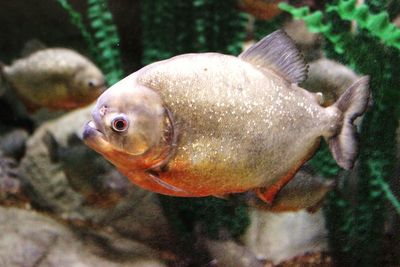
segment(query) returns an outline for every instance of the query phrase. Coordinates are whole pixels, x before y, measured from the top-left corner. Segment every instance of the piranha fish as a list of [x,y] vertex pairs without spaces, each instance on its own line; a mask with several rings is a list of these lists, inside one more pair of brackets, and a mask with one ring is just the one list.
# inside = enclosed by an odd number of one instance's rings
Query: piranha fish
[[239,0],[238,2],[239,8],[248,13],[251,14],[257,18],[263,20],[270,20],[282,13],[282,10],[278,7],[279,3],[284,1],[276,0]]
[[[320,96],[301,88],[297,85],[306,79],[307,67],[291,39],[285,32],[279,30],[264,38],[237,57],[215,53],[185,54],[151,64],[132,74],[111,87],[100,96],[92,112],[93,120],[86,124],[83,131],[84,142],[111,162],[134,183],[146,189],[162,194],[187,197],[220,196],[249,191],[255,192],[260,199],[273,207],[275,198],[301,167],[314,153],[318,147],[321,137],[325,138],[337,163],[345,169],[352,169],[357,153],[356,129],[352,122],[365,111],[369,97],[368,78],[364,77],[353,83],[333,105],[326,107],[320,106]],[[309,193],[306,186],[296,186],[296,194],[305,196]]]
[[45,107],[51,110],[58,110],[63,109],[68,110],[84,106],[96,100],[101,93],[105,91],[105,80],[101,71],[87,58],[72,50],[63,48],[50,48],[37,51],[24,58],[14,61],[9,67],[0,63],[0,73],[3,78],[14,90],[18,96],[30,111],[35,111],[41,107]]

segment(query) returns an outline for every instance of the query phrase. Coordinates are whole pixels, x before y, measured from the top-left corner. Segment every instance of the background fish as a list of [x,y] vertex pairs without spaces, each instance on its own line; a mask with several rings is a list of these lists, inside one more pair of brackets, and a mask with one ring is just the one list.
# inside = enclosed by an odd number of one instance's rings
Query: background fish
[[105,90],[105,81],[102,72],[87,58],[72,50],[63,48],[50,48],[37,51],[24,58],[14,61],[10,66],[0,65],[3,82],[7,81],[24,103],[29,110],[34,111],[41,107],[45,107],[52,110],[67,109],[72,109],[87,105],[96,99]]
[[322,201],[327,193],[336,187],[336,181],[332,179],[327,179],[322,177],[315,173],[311,167],[307,165],[303,165],[293,178],[292,180],[288,182],[276,196],[272,206],[267,204],[258,198],[254,191],[249,191],[242,194],[233,194],[227,197],[227,199],[252,206],[262,210],[283,212],[294,211],[305,208],[310,212],[316,212],[321,207]]
[[86,124],[83,134],[84,142],[110,161],[133,182],[144,188],[163,194],[179,196],[192,196],[223,195],[254,190],[262,200],[272,205],[276,195],[292,178],[300,166],[311,157],[317,148],[321,136],[327,140],[333,155],[339,165],[346,169],[352,168],[357,153],[356,130],[352,122],[365,111],[369,97],[368,78],[364,77],[352,84],[332,106],[326,108],[319,105],[319,97],[297,86],[306,78],[307,68],[290,38],[282,31],[276,31],[254,45],[237,57],[215,53],[187,54],[152,64],[125,78],[101,95],[92,113],[93,121]]
[[344,92],[349,86],[360,78],[362,78],[349,68],[337,62],[325,58],[321,58],[309,64],[309,71],[307,80],[302,84],[303,87],[313,92],[320,92],[323,94],[324,102],[324,106],[328,106],[333,104]]
[[238,3],[239,6],[242,10],[251,14],[259,19],[265,20],[269,20],[272,19],[282,13],[282,10],[278,7],[279,3],[284,1],[274,0],[239,0]]

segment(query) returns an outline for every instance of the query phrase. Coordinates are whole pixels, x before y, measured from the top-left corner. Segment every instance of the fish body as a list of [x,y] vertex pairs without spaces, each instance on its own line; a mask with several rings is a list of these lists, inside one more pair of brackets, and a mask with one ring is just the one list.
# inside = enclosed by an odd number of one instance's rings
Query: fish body
[[[170,173],[164,178],[166,182],[199,195],[223,194],[230,192],[241,192],[251,188],[270,186],[275,183],[289,171],[289,167],[301,164],[315,149],[320,136],[327,131],[335,117],[318,105],[313,96],[305,90],[294,88],[283,79],[274,73],[255,69],[254,66],[236,57],[214,53],[182,55],[154,65],[138,73],[137,77],[130,77],[123,86],[127,88],[132,87],[136,83],[156,90],[172,113],[176,115],[181,135],[178,150],[174,159],[169,163]],[[172,170],[181,170],[184,166],[188,173],[172,174]],[[198,177],[201,183],[185,178],[189,175]]]
[[[272,203],[275,196],[294,175],[300,166],[309,159],[317,148],[321,136],[329,139],[337,135],[343,124],[343,112],[336,106],[325,108],[320,105],[315,95],[297,86],[305,77],[307,69],[287,35],[279,31],[265,38],[238,57],[215,53],[187,54],[152,64],[127,77],[106,91],[98,100],[93,112],[93,121],[86,125],[83,135],[85,142],[112,162],[118,169],[135,183],[147,189],[164,194],[179,196],[219,196],[253,190],[267,203]],[[365,108],[364,99],[368,94],[362,85],[364,95],[358,111]],[[125,122],[126,129],[116,127],[121,120]],[[343,166],[349,168],[352,162],[344,161]],[[281,54],[273,49],[282,49],[286,52]]]
[[16,60],[9,66],[2,66],[2,75],[7,82],[11,85],[28,109],[33,110],[44,107],[54,110],[65,109],[72,109],[86,105],[94,101],[105,89],[105,81],[102,72],[87,58],[72,50],[63,48],[50,48],[37,51],[24,58]]

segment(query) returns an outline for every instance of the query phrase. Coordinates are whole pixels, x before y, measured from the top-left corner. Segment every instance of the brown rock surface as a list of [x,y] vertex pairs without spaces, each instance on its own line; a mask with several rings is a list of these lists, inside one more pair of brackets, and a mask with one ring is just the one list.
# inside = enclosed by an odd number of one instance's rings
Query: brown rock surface
[[13,208],[4,208],[0,207],[0,223],[3,233],[0,237],[0,266],[17,267],[17,266],[32,267],[90,267],[94,266],[101,267],[161,267],[166,266],[161,262],[151,258],[151,254],[137,255],[136,257],[129,260],[119,262],[100,257],[92,252],[90,247],[78,239],[68,228],[49,218],[36,212]]
[[327,232],[325,228],[325,223],[322,211],[314,213],[309,213],[305,211],[293,212],[272,213],[253,209],[250,213],[251,223],[242,239],[246,247],[259,258],[277,264],[291,259],[297,256],[312,252],[319,252],[327,250]]
[[243,267],[262,267],[265,265],[256,258],[255,254],[254,254],[245,247],[231,240],[224,241],[210,240],[205,240],[205,244],[210,254],[213,259],[212,264],[219,267],[230,267],[234,266]]

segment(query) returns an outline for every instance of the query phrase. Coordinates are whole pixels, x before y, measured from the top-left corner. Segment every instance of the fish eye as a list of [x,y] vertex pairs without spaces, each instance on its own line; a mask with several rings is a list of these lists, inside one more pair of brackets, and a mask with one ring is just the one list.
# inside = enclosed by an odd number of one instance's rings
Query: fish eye
[[128,120],[123,116],[119,116],[115,118],[114,118],[111,123],[111,127],[114,131],[119,132],[123,132],[127,130],[129,126]]
[[89,80],[88,82],[88,86],[92,88],[94,88],[96,86],[96,82],[92,80]]

